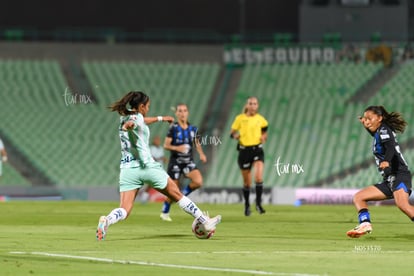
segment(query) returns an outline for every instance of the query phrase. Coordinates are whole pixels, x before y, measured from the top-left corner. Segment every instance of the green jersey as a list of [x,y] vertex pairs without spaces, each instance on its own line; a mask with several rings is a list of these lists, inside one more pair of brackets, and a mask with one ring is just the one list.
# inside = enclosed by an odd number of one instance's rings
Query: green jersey
[[[149,148],[150,132],[148,127],[144,121],[144,117],[139,113],[126,116],[120,116],[119,134],[121,145],[121,159],[120,168],[146,167],[152,163],[156,163],[151,154],[150,147]],[[122,125],[128,121],[133,121],[134,125],[133,129],[126,131],[122,130]]]

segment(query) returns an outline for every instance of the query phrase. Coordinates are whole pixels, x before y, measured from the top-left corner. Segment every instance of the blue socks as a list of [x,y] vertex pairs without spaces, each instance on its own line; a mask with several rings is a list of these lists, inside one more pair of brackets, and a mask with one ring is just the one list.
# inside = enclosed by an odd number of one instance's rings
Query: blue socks
[[162,213],[169,213],[171,205],[171,204],[166,201],[164,201],[162,211]]
[[359,222],[360,224],[364,222],[371,222],[370,217],[370,215],[368,209],[364,208],[364,209],[359,210],[358,215]]
[[185,196],[189,195],[192,191],[190,187],[189,186],[188,184],[182,191],[182,192]]

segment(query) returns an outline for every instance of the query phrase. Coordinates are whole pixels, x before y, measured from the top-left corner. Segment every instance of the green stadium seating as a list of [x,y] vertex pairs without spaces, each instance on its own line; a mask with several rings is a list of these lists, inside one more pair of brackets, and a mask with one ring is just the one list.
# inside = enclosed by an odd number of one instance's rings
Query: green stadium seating
[[[191,123],[200,125],[207,111],[208,103],[220,70],[220,65],[205,63],[85,61],[82,65],[95,97],[91,103],[74,102],[58,60],[0,60],[0,87],[2,94],[2,122],[1,129],[36,168],[41,171],[60,187],[91,186],[112,186],[117,189],[119,158],[119,144],[117,133],[118,115],[108,111],[108,106],[130,90],[142,90],[150,95],[152,103],[149,116],[166,115],[174,116],[173,107],[179,102],[188,103]],[[370,148],[371,138],[363,129],[357,119],[367,105],[384,104],[389,111],[401,111],[409,123],[414,122],[412,108],[414,101],[414,63],[403,63],[399,72],[366,103],[357,103],[349,101],[359,89],[382,68],[381,64],[343,62],[336,64],[301,64],[245,65],[236,95],[229,107],[229,118],[222,118],[225,122],[223,133],[219,133],[222,144],[212,147],[212,157],[209,161],[210,166],[204,181],[206,187],[241,187],[242,181],[237,164],[236,141],[229,139],[231,124],[235,116],[241,112],[248,96],[253,95],[259,97],[260,111],[269,121],[268,141],[265,145],[265,185],[283,187],[305,187],[347,170],[373,157]],[[341,187],[360,188],[379,180],[374,165],[327,184],[331,187]],[[31,185],[9,165],[0,181],[0,185]],[[168,124],[155,124],[150,126],[152,135],[165,136]],[[399,136],[399,142],[403,143],[414,137],[414,129],[410,123],[405,133]],[[278,159],[285,165],[290,164],[288,173],[278,175],[276,163]],[[414,160],[414,150],[408,149],[403,152],[410,165]],[[304,168],[304,172],[296,173],[293,169],[296,164]],[[79,96],[86,95],[90,91],[74,91]]]
[[[212,92],[219,68],[218,64],[164,63],[137,63],[85,62],[83,65],[96,97],[93,102],[80,101],[91,91],[76,91],[71,94],[59,63],[53,60],[0,60],[0,71],[5,73],[0,75],[0,88],[4,97],[4,105],[1,128],[38,171],[42,172],[59,187],[83,186],[113,186],[116,190],[118,180],[120,151],[117,131],[119,116],[108,111],[107,107],[130,90],[143,90],[149,94],[152,100],[150,115],[175,115],[170,107],[179,102],[188,103],[191,114],[190,119],[195,124],[200,124],[205,112],[209,98]],[[168,124],[155,124],[151,127],[153,135],[165,135],[168,128]],[[28,184],[20,179],[15,180],[23,184]]]
[[[406,131],[402,134],[398,134],[398,140],[400,144],[414,138],[414,127],[412,127],[412,122],[414,122],[414,115],[412,111],[412,107],[414,103],[414,81],[412,77],[414,73],[414,63],[409,62],[401,65],[401,68],[396,75],[379,90],[369,101],[367,105],[384,105],[388,111],[396,111],[401,112],[408,123]],[[338,187],[361,188],[374,183],[381,181],[381,178],[376,169],[375,164],[372,160],[372,167],[365,169],[363,169],[354,174],[350,174],[343,179],[338,179],[332,183],[332,186]],[[414,162],[414,150],[410,148],[402,148],[404,156],[412,172],[412,165]],[[359,152],[363,152],[363,151],[371,153],[369,149],[369,144],[365,144],[359,143],[360,147]]]
[[401,135],[399,141],[402,142],[414,137],[414,127],[411,126],[414,122],[414,113],[411,111],[414,103],[414,80],[412,77],[414,74],[414,63],[408,62],[409,63],[404,63],[398,73],[369,101],[369,105],[374,105],[383,104],[388,111],[396,111],[401,112],[406,120],[409,124],[405,133]]
[[[364,83],[370,79],[380,69],[382,65],[370,64],[339,63],[330,65],[320,64],[246,65],[243,70],[243,74],[238,91],[231,108],[230,115],[223,134],[223,142],[217,150],[217,155],[212,162],[212,167],[205,182],[212,186],[229,187],[241,187],[242,181],[237,162],[236,142],[227,137],[234,117],[240,113],[248,95],[258,96],[260,107],[260,111],[269,121],[268,140],[264,147],[266,155],[264,181],[267,186],[282,186],[297,187],[310,185],[366,159],[369,155],[369,150],[363,150],[363,146],[369,144],[369,137],[361,128],[357,118],[364,108],[362,104],[351,104],[346,103]],[[278,157],[284,165],[290,165],[288,173],[279,175],[275,165]],[[295,164],[304,167],[304,172],[296,173],[294,169]]]
[[[219,64],[197,63],[157,63],[153,62],[141,63],[137,63],[127,62],[123,63],[109,62],[84,62],[83,67],[90,82],[97,85],[93,86],[98,101],[101,106],[108,106],[113,102],[123,96],[126,92],[140,90],[145,92],[151,97],[151,106],[149,116],[166,115],[174,116],[174,109],[176,104],[181,103],[187,104],[190,112],[190,122],[196,126],[200,125],[207,109],[209,100],[219,73]],[[167,131],[168,126],[164,124],[155,124],[151,126],[151,134],[164,137]]]
[[3,174],[0,178],[0,186],[5,185],[12,186],[16,186],[29,187],[30,183],[13,167],[8,163],[3,163],[2,166]]

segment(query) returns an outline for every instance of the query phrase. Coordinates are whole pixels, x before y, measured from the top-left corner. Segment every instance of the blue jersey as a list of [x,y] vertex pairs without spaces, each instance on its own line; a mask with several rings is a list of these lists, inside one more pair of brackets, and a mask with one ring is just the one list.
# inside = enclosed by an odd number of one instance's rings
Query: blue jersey
[[188,149],[187,153],[183,153],[175,151],[171,151],[171,159],[174,159],[180,163],[187,163],[193,161],[193,156],[192,151],[194,143],[197,138],[197,134],[198,130],[196,126],[188,124],[188,128],[184,129],[175,121],[170,127],[166,136],[172,139],[171,144],[175,146],[184,145],[182,144],[188,145]]
[[407,163],[404,158],[401,152],[400,147],[397,141],[395,132],[387,125],[383,123],[375,132],[370,134],[374,137],[372,148],[376,163],[379,169],[380,163],[384,161],[390,162],[389,163],[393,173],[401,172],[405,172],[409,171]]

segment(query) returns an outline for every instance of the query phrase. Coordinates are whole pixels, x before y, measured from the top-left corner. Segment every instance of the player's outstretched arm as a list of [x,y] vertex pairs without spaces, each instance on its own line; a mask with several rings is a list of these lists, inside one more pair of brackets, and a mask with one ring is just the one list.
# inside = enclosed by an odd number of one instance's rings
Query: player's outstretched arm
[[208,162],[207,161],[207,158],[203,151],[202,146],[199,140],[196,139],[195,143],[197,152],[198,152],[200,160],[201,161],[204,163]]
[[179,145],[173,145],[172,142],[172,138],[170,137],[166,137],[164,143],[164,149],[172,151],[178,151],[176,152],[186,153],[187,149],[188,150],[186,145],[185,144]]
[[144,123],[148,125],[157,122],[165,122],[172,123],[174,120],[174,118],[170,116],[159,116],[155,117],[144,117]]

